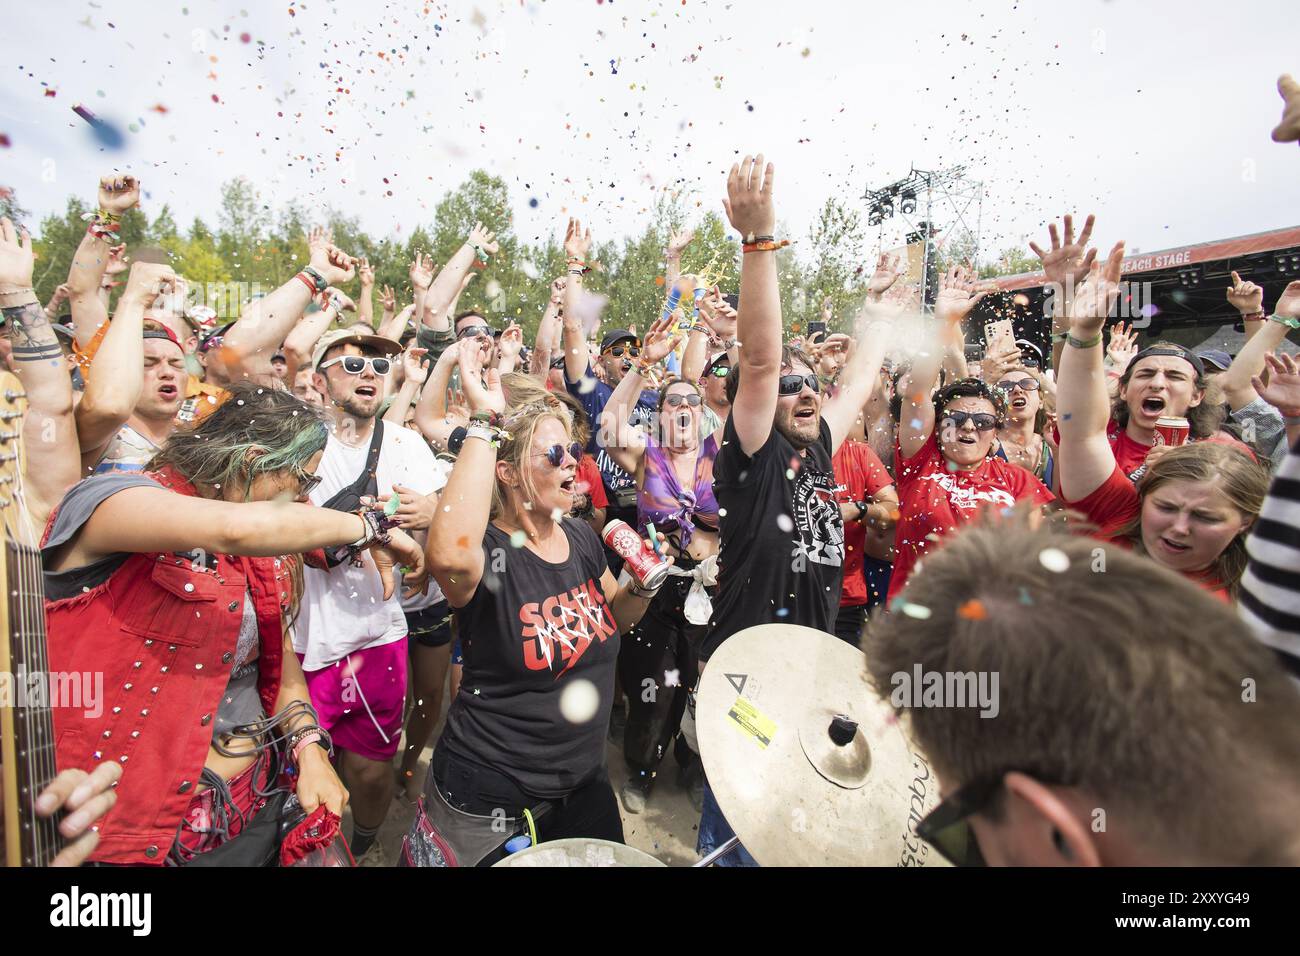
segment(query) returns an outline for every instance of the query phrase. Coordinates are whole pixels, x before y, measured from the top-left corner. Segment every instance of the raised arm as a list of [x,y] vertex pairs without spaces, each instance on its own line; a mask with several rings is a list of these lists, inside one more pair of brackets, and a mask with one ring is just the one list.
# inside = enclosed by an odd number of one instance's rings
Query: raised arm
[[342,302],[327,298],[325,307],[306,312],[283,340],[283,351],[287,364],[286,379],[291,382],[299,369],[309,363],[316,344],[340,314]]
[[499,361],[497,367],[500,373],[504,375],[516,370],[523,345],[522,330],[517,323],[512,322],[503,330],[498,343]]
[[651,370],[660,364],[676,346],[679,336],[675,332],[675,319],[662,317],[651,324],[644,339],[640,356],[626,373],[612,394],[601,417],[602,445],[620,467],[629,473],[635,475],[644,455],[646,444],[645,434],[641,429],[629,424],[630,415]]
[[579,313],[579,305],[583,292],[583,273],[591,241],[590,229],[584,231],[579,220],[570,218],[567,226],[564,246],[568,262],[568,274],[564,292],[563,307],[562,343],[565,357],[565,374],[567,382],[578,383],[589,373],[589,356]]
[[427,350],[417,347],[413,342],[402,354],[404,374],[403,383],[388,410],[383,416],[383,420],[397,426],[405,427],[407,412],[420,395],[421,388],[429,374],[429,369],[422,361]]
[[[743,254],[740,284],[740,308],[738,318],[738,336],[743,344],[739,356],[740,380],[731,415],[744,454],[751,457],[766,444],[773,426],[778,397],[778,384],[781,371],[781,312],[775,251],[755,251]],[[760,237],[772,237],[775,226],[775,214],[773,202],[774,166],[769,163],[764,171],[762,154],[755,158],[747,157],[731,169],[727,183],[728,195],[723,205],[731,223],[746,244]]]
[[694,233],[692,229],[684,227],[682,229],[671,234],[665,249],[665,288],[672,288],[681,275],[681,260],[684,249],[693,241]]
[[428,294],[424,323],[436,330],[446,330],[449,326],[448,308],[459,295],[466,276],[477,262],[486,265],[488,258],[499,250],[494,234],[483,227],[481,223],[476,223],[462,247],[454,254],[433,281]]
[[357,301],[357,309],[358,321],[364,323],[371,328],[375,328],[373,301],[373,295],[375,280],[374,272],[366,257],[359,258],[357,269],[357,274],[360,281],[360,295]]
[[1069,329],[1057,377],[1057,398],[1061,492],[1066,501],[1076,502],[1085,498],[1103,484],[1115,469],[1115,457],[1106,433],[1110,415],[1110,399],[1103,366],[1102,327],[1119,294],[1120,271],[1124,254],[1124,244],[1120,241],[1111,251],[1103,267],[1095,262],[1091,267],[1087,280],[1076,289],[1068,316]]
[[[1247,340],[1229,366],[1217,381],[1234,412],[1257,398],[1252,382],[1265,368],[1265,356],[1273,351],[1283,342],[1291,328],[1286,322],[1300,323],[1300,281],[1293,281],[1286,287],[1276,303],[1273,320],[1263,322],[1258,332]],[[1235,271],[1233,275],[1237,288],[1254,283],[1241,283]],[[1258,300],[1262,305],[1262,289]]]
[[438,358],[421,393],[415,412],[415,422],[418,429],[435,448],[445,451],[450,433],[457,427],[468,423],[457,420],[452,420],[448,413],[446,402],[452,371],[458,365],[460,343],[452,343]]
[[0,219],[0,308],[3,312],[12,349],[13,366],[27,396],[28,408],[22,424],[25,490],[34,533],[39,536],[50,513],[66,490],[80,478],[70,372],[55,334],[40,305],[31,283],[34,259],[31,241],[26,231],[17,232],[8,218]]
[[92,467],[101,458],[107,446],[133,412],[141,394],[144,374],[143,317],[159,293],[175,289],[176,277],[170,265],[137,262],[132,266],[127,285],[114,318],[95,355],[87,375],[84,394],[74,413],[83,466]]
[[737,314],[724,299],[717,286],[702,299],[700,305],[700,313],[704,327],[697,325],[692,328],[682,359],[681,378],[694,382],[699,380],[705,370],[712,344],[716,338],[730,351],[734,347],[736,339]]
[[854,337],[856,345],[851,349],[839,377],[839,390],[835,397],[824,406],[822,416],[831,428],[832,452],[839,447],[851,431],[872,393],[879,386],[879,373],[887,347],[889,327],[864,309],[855,324]]
[[1261,376],[1256,376],[1251,383],[1261,398],[1276,408],[1283,418],[1285,424],[1287,443],[1293,447],[1300,439],[1300,365],[1290,356],[1284,353],[1277,355],[1270,354],[1265,357],[1269,373],[1267,381]]
[[[453,607],[463,607],[473,595],[482,577],[485,559],[481,543],[489,521],[495,481],[496,448],[490,432],[480,424],[472,424],[440,500],[441,504],[429,529],[426,553],[432,575]],[[488,369],[486,389],[480,382],[482,372],[479,348],[458,349],[462,382],[472,411],[502,413],[505,406],[498,372]]]
[[[269,361],[302,316],[313,295],[330,285],[343,285],[355,276],[355,261],[332,244],[330,235],[326,230],[314,229],[309,236],[310,261],[307,268],[267,295],[250,303],[239,319],[225,334],[223,341],[227,355],[237,356],[238,373],[253,378],[278,379]],[[314,282],[320,286],[319,290],[312,287]]]
[[530,362],[529,373],[544,382],[547,377],[556,342],[560,332],[560,313],[567,277],[562,276],[552,281],[548,304],[539,323]]
[[107,308],[100,295],[102,281],[111,259],[117,224],[124,213],[139,204],[140,183],[132,176],[111,176],[101,178],[98,193],[98,213],[83,236],[73,259],[67,283],[76,342],[81,347],[86,347],[102,324],[108,320]]

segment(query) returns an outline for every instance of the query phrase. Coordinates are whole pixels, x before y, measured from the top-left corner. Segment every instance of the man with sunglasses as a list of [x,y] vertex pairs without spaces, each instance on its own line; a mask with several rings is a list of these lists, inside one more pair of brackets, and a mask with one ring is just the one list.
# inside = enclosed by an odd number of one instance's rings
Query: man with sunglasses
[[708,365],[700,382],[705,406],[702,418],[702,433],[709,434],[721,427],[730,413],[731,404],[727,394],[726,383],[731,367],[729,352],[724,351],[714,355]]
[[[826,403],[813,359],[800,350],[783,345],[780,295],[773,233],[776,217],[772,199],[774,168],[748,156],[730,170],[725,207],[732,226],[742,235],[743,247],[737,338],[740,342],[737,365],[730,370],[726,389],[732,405],[713,470],[721,539],[717,592],[709,631],[698,652],[705,662],[725,640],[748,627],[775,622],[798,624],[833,633],[838,612],[844,564],[844,524],[836,497],[832,455],[844,440],[875,385],[885,349],[884,334],[864,322],[856,332],[858,346],[841,372],[839,396]],[[733,834],[706,782],[697,850],[705,854],[728,840]],[[721,858],[720,865],[754,865],[743,846]]]
[[[957,865],[1042,866],[1296,866],[1300,861],[1297,795],[1300,791],[1300,694],[1268,647],[1257,643],[1238,614],[1194,583],[1127,549],[1103,546],[1105,575],[1098,574],[1097,541],[1007,520],[964,529],[912,576],[903,597],[925,614],[899,613],[874,617],[865,640],[866,661],[876,693],[907,715],[913,738],[936,772],[943,802],[923,819],[919,809],[934,782],[915,782],[908,831],[929,842],[915,844],[918,857],[934,848]],[[961,694],[937,697],[915,685],[918,673],[928,689],[935,674],[948,687],[996,674],[996,710]]]
[[[394,784],[391,761],[398,749],[404,713],[408,658],[406,613],[416,612],[442,599],[436,588],[403,603],[400,588],[386,601],[376,565],[364,556],[359,563],[346,562],[328,569],[306,568],[304,593],[293,639],[315,705],[340,754],[337,764],[350,792],[354,823],[351,846],[361,865],[384,865],[382,849],[374,837],[388,810]],[[312,504],[351,512],[362,498],[373,497],[383,506],[396,494],[401,504],[395,513],[401,527],[422,543],[437,499],[431,497],[438,468],[433,454],[421,435],[377,418],[385,396],[386,381],[401,347],[397,342],[375,335],[338,330],[323,335],[313,351],[314,388],[323,395],[332,430],[316,475],[322,480],[309,494]]]

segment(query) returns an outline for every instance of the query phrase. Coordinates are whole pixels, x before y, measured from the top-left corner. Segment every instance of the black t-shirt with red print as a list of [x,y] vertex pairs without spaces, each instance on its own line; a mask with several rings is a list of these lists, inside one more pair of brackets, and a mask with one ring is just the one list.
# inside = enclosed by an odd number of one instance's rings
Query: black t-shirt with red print
[[[607,566],[600,540],[586,523],[565,517],[560,524],[571,548],[566,562],[550,563],[525,547],[512,547],[510,535],[489,524],[483,539],[485,558],[483,577],[470,602],[455,612],[464,654],[464,673],[459,693],[451,705],[440,746],[462,759],[487,766],[511,778],[527,793],[545,799],[561,798],[601,773],[605,759],[605,738],[612,702],[620,636],[600,583]],[[590,681],[599,696],[596,712],[589,720],[574,724],[561,713],[560,700],[565,689],[578,679]],[[581,705],[582,694],[576,694],[571,703]]]

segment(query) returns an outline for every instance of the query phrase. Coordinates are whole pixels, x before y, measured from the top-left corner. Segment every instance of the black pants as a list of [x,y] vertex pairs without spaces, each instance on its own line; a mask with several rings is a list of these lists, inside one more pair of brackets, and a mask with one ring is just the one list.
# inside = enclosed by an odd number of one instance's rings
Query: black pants
[[855,647],[859,647],[862,630],[864,625],[867,606],[863,605],[840,607],[835,624],[835,635]]
[[[652,776],[678,731],[688,693],[696,678],[698,668],[695,649],[707,630],[707,626],[691,625],[684,618],[684,603],[692,582],[690,578],[672,576],[662,587],[638,624],[622,636],[618,661],[619,674],[629,707],[624,743],[624,759],[633,772]],[[685,765],[690,758],[689,748],[682,744],[674,749],[678,763]],[[667,686],[668,680],[676,671],[676,686]]]
[[[431,771],[440,792],[453,807],[467,813],[488,816],[501,809],[507,817],[520,817],[525,806],[535,813],[542,803],[550,805],[537,821],[538,842],[581,837],[624,843],[624,838],[619,808],[605,770],[562,798],[545,800],[526,793],[509,778],[491,769],[451,755],[442,747],[437,747],[433,756]],[[484,861],[486,866],[505,855],[501,853]]]

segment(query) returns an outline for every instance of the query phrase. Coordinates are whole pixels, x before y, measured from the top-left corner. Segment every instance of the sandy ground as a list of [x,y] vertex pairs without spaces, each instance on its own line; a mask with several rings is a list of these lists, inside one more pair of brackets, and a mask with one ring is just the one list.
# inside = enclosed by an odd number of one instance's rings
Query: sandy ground
[[[626,843],[656,857],[670,866],[689,866],[698,859],[695,846],[699,814],[692,808],[687,792],[677,782],[677,766],[670,753],[661,766],[661,773],[641,815],[628,814],[620,802]],[[397,864],[403,839],[414,816],[415,807],[399,793],[394,798],[379,837],[390,864]],[[616,795],[628,777],[620,746],[609,741],[607,736],[607,758],[611,781]],[[432,753],[432,746],[423,751],[416,778],[423,781]],[[344,834],[351,833],[351,816],[345,811]],[[441,723],[434,736],[441,732]],[[404,740],[399,755],[406,746]]]

